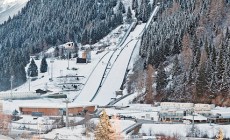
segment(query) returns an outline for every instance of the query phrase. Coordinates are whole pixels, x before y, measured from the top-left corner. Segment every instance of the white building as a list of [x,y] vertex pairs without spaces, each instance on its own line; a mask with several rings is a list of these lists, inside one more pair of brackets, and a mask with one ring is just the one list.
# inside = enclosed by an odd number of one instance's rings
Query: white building
[[170,102],[161,102],[160,105],[162,109],[174,108],[179,109],[191,109],[195,106],[194,105],[193,103],[184,103]]
[[194,105],[194,109],[196,112],[203,111],[211,111],[214,107],[215,109],[215,105],[213,104],[196,104]]

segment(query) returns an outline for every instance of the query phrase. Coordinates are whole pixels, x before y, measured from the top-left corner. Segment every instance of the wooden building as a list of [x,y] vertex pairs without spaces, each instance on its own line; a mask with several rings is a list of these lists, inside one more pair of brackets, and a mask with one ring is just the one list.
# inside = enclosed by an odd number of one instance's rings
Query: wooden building
[[[21,114],[30,115],[34,114],[35,112],[40,113],[45,116],[59,116],[66,113],[64,113],[66,110],[66,104],[64,103],[58,104],[54,103],[50,103],[48,104],[39,104],[23,105],[19,106],[19,111],[20,109]],[[97,109],[97,105],[91,103],[83,104],[70,103],[69,105],[68,103],[68,107],[69,115],[71,116],[76,115],[81,112],[83,111],[87,111],[91,113],[95,111]]]

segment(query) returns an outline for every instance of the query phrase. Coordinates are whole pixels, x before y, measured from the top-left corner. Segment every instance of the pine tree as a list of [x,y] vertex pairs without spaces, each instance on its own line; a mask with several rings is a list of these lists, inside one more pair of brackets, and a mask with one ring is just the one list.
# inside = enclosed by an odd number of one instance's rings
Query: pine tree
[[132,20],[132,13],[130,7],[128,7],[127,13],[127,17],[126,21],[129,22],[133,21]]
[[207,77],[205,71],[206,73],[205,69],[205,65],[203,62],[200,66],[199,73],[198,71],[198,76],[196,80],[196,91],[197,95],[201,95],[201,94],[205,93],[206,90],[208,85],[207,81]]
[[47,72],[47,69],[48,65],[46,59],[46,57],[43,57],[41,61],[40,72],[43,73]]
[[123,13],[127,12],[126,11],[123,3],[120,1],[118,6],[118,10]]
[[222,130],[223,129],[219,129],[219,131],[216,137],[216,140],[223,140],[224,138],[224,134]]
[[153,94],[154,90],[153,92],[153,86],[152,88],[153,84],[153,80],[154,80],[153,78],[154,70],[153,66],[149,64],[147,68],[147,72],[146,83],[146,93],[145,100],[147,104],[153,104]]
[[55,47],[54,53],[54,57],[58,57],[59,55],[59,47]]
[[167,85],[168,84],[167,77],[166,73],[162,64],[160,64],[158,70],[156,78],[156,89],[158,92],[165,88]]
[[224,57],[223,59],[224,55],[223,57],[224,52],[222,51],[224,51],[223,48],[224,49],[222,45],[222,48],[221,47],[218,57],[216,65],[217,63],[217,77],[220,81],[222,79],[224,71]]
[[174,77],[178,75],[181,74],[182,71],[179,63],[178,56],[176,56],[173,63],[172,74],[173,78]]
[[101,115],[100,117],[100,121],[97,126],[95,132],[95,140],[115,140],[115,132],[113,128],[112,127],[111,123],[110,123],[108,115],[107,115],[105,110],[103,110]]
[[38,69],[36,64],[35,63],[34,59],[32,59],[28,69],[27,72],[28,76],[33,77],[34,77],[38,76]]
[[133,10],[138,8],[138,0],[132,0],[132,8]]

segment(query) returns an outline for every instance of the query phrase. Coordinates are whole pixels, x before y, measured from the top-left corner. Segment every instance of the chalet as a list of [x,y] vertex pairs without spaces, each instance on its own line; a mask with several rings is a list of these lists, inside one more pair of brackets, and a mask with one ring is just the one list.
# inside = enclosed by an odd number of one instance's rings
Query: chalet
[[[59,104],[57,103],[51,103],[47,104],[37,103],[38,104],[32,103],[34,104],[20,105],[19,107],[20,113],[26,115],[31,115],[35,113],[33,112],[38,112],[43,115],[46,116],[59,116],[65,114],[64,112],[66,111],[66,104],[64,103]],[[97,108],[97,105],[90,103],[69,103],[68,106],[69,115],[70,115],[74,116],[83,111],[88,111],[90,113],[94,112]]]

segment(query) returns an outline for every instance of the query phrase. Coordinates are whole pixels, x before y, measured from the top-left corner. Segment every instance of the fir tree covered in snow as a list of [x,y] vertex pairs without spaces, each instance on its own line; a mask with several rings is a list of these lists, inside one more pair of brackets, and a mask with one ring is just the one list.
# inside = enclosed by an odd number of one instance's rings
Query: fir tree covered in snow
[[[230,27],[230,17],[225,14],[230,12],[230,1],[220,0],[221,1],[211,0],[206,1],[186,0],[168,0],[160,3],[160,9],[157,15],[157,21],[150,23],[150,25],[143,35],[139,52],[141,59],[145,59],[145,62],[154,66],[157,70],[156,86],[157,94],[169,101],[179,101],[209,103],[214,103],[220,105],[224,104],[230,106],[229,102],[230,98],[224,98],[224,101],[219,101],[218,98],[226,96],[230,89],[229,71],[230,49],[230,35],[229,31]],[[136,0],[133,0],[132,7],[136,11],[137,17],[140,20],[145,21],[146,14],[149,1],[145,0],[141,1],[140,5],[136,8]],[[167,68],[163,77],[167,77],[167,83],[165,78],[159,78],[162,72],[162,65],[159,64],[163,64],[164,68]],[[155,5],[157,1],[153,0],[153,8]]]
[[219,129],[218,133],[216,137],[216,140],[223,140],[224,138],[224,134],[222,129]]
[[36,64],[35,63],[34,59],[32,59],[28,68],[27,73],[29,77],[34,77],[38,76],[38,68]]
[[48,65],[46,59],[46,57],[43,57],[41,61],[40,72],[43,73],[47,72]]
[[97,126],[95,132],[95,140],[115,140],[115,132],[109,120],[109,118],[105,111],[106,110],[103,110],[101,115],[100,117],[100,121]]
[[131,22],[132,20],[132,13],[130,8],[129,6],[127,12],[126,16],[127,16],[126,20],[127,22]]

